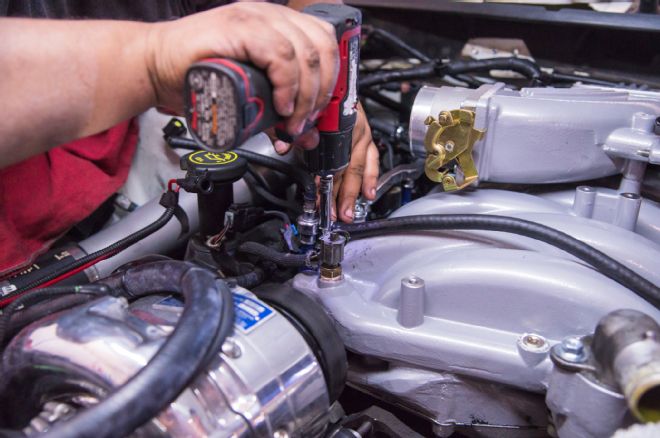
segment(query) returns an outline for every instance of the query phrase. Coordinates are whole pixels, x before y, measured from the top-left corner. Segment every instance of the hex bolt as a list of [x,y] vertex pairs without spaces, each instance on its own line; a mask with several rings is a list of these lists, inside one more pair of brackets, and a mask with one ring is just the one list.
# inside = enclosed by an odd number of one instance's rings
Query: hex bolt
[[554,351],[561,360],[572,363],[584,363],[588,356],[588,352],[582,340],[578,337],[567,337],[562,340],[562,342],[554,347]]
[[562,342],[562,346],[566,352],[573,354],[580,355],[584,352],[584,345],[582,341],[578,338],[572,337],[568,337],[570,338],[565,338]]
[[354,212],[354,220],[353,218],[354,223],[361,223],[365,222],[368,215],[369,209],[367,203],[357,200],[355,205]]
[[407,328],[412,328],[421,325],[424,321],[425,281],[417,276],[410,276],[404,277],[401,281],[400,297],[397,318],[400,325]]

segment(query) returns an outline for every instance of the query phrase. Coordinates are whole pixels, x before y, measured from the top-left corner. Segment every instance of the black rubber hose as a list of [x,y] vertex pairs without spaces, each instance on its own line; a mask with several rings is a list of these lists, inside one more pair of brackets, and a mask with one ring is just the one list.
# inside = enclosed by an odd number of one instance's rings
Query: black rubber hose
[[359,80],[359,89],[367,88],[372,86],[390,82],[400,82],[410,80],[420,79],[432,77],[436,75],[436,68],[437,64],[435,62],[425,63],[411,68],[395,70],[386,70],[366,75]]
[[47,438],[74,438],[78,437],[99,438],[125,436],[157,415],[170,404],[217,352],[220,346],[233,327],[233,309],[231,293],[225,283],[220,281],[209,271],[183,262],[165,261],[145,264],[115,275],[102,281],[125,296],[136,297],[161,292],[181,294],[184,300],[183,312],[174,330],[148,364],[122,386],[118,388],[98,404],[82,411],[71,419],[57,425],[43,436]]
[[28,325],[45,317],[50,315],[85,303],[94,298],[94,295],[78,294],[67,294],[37,303],[33,303],[24,309],[14,312],[11,316],[8,322],[3,336],[7,339],[12,339],[17,333]]
[[64,265],[52,272],[29,283],[13,292],[2,297],[2,299],[8,299],[35,288],[45,283],[55,279],[69,272],[110,254],[119,252],[140,241],[157,231],[167,224],[174,215],[178,200],[178,193],[170,191],[164,193],[161,199],[161,205],[166,206],[165,210],[158,219],[145,227],[125,237],[106,247]]
[[380,39],[391,47],[398,50],[402,54],[418,59],[423,62],[430,62],[432,59],[417,49],[411,46],[397,36],[390,32],[379,28],[374,28],[369,34],[370,39],[373,35],[374,36]]
[[588,263],[604,275],[633,291],[656,307],[660,307],[660,288],[633,271],[602,252],[567,234],[555,229],[530,221],[511,217],[491,215],[471,214],[439,215],[423,215],[379,220],[357,224],[339,224],[338,229],[349,232],[352,240],[370,236],[408,231],[435,230],[477,230],[498,231],[518,234],[548,243]]
[[539,66],[535,63],[529,60],[512,57],[505,58],[496,58],[477,60],[458,60],[443,64],[439,64],[431,62],[407,69],[382,71],[364,76],[359,82],[359,89],[390,82],[398,82],[402,81],[448,75],[455,76],[465,73],[487,71],[495,69],[515,71],[530,79],[533,85],[539,84],[541,78],[542,72]]
[[[428,63],[433,61],[433,59],[407,43],[397,36],[383,29],[376,28],[369,33],[369,37],[374,36],[378,38],[400,53],[407,56],[420,60],[421,62]],[[455,78],[467,84],[471,87],[478,88],[482,83],[466,75],[456,75]],[[362,94],[366,95],[374,100],[378,102],[378,97],[376,96],[373,97],[366,94],[367,90],[363,90]],[[379,102],[390,109],[396,109],[391,107],[390,102],[383,103]]]
[[496,70],[510,70],[521,74],[536,83],[540,80],[542,72],[539,66],[535,63],[529,60],[513,57],[507,57],[505,58],[496,58],[477,60],[462,60],[452,61],[446,64],[438,66],[438,73],[442,75],[455,75],[473,72]]
[[238,247],[237,251],[241,253],[255,256],[261,259],[267,260],[284,267],[304,267],[308,262],[308,258],[307,254],[297,254],[281,252],[256,242],[244,242]]
[[41,302],[65,295],[106,295],[111,291],[106,285],[93,284],[80,286],[69,286],[45,288],[34,291],[23,295],[17,298],[6,307],[4,308],[0,317],[0,347],[4,348],[5,345],[10,338],[9,333],[11,332],[12,320],[17,310],[23,306],[27,307]]
[[239,286],[247,289],[251,289],[263,283],[265,279],[265,273],[260,267],[255,267],[253,271],[240,275],[233,277],[226,278],[227,283],[230,284],[233,282]]
[[367,89],[363,89],[361,92],[362,96],[372,100],[377,103],[384,107],[396,112],[400,112],[404,111],[404,107],[401,103],[394,100],[376,91]]
[[175,148],[180,148],[188,150],[200,150],[200,146],[195,140],[183,137],[171,136],[166,137],[166,141],[169,146]]
[[275,206],[292,212],[296,215],[300,213],[301,209],[299,205],[295,203],[289,201],[278,197],[274,195],[266,189],[260,186],[256,185],[253,188],[254,192],[264,200],[269,203]]
[[261,165],[289,176],[302,186],[303,191],[311,190],[315,192],[316,188],[314,177],[302,168],[294,166],[286,162],[271,157],[247,150],[238,148],[234,150],[239,156],[243,157],[251,164]]

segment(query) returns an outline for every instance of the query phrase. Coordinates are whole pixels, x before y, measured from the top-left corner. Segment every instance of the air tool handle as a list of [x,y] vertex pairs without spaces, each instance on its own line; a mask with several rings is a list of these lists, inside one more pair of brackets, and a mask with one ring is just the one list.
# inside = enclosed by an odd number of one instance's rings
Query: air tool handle
[[[270,127],[283,127],[282,119],[275,111],[272,100],[272,87],[264,71],[247,64],[224,58],[208,58],[192,65],[186,75],[184,89],[185,114],[191,134],[199,144],[209,151],[223,151],[237,147],[250,137]],[[345,5],[327,4],[318,4],[305,8],[304,12],[331,23],[336,31],[340,60],[338,77],[330,102],[315,121],[320,134],[320,144],[316,149],[306,152],[306,160],[310,171],[317,174],[329,175],[345,167],[350,159],[352,131],[357,118],[357,79],[358,75],[361,14],[359,10]],[[281,129],[277,129],[278,134],[284,141],[292,141]]]

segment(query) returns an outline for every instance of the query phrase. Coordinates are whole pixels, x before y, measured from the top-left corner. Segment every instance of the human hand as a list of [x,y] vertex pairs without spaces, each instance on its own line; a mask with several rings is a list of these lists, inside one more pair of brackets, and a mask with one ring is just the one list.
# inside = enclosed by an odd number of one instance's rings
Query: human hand
[[353,222],[355,203],[360,193],[368,200],[374,200],[376,195],[376,187],[379,174],[379,152],[373,141],[367,119],[362,106],[358,105],[357,118],[353,133],[352,152],[350,162],[347,168],[335,176],[333,188],[333,198],[335,202],[333,206],[333,220],[338,219],[347,223]]
[[314,17],[294,11],[285,7],[271,4],[234,3],[174,21],[155,24],[148,36],[148,57],[147,62],[150,77],[159,105],[178,110],[183,108],[183,84],[186,71],[192,63],[208,57],[225,57],[250,63],[265,71],[273,86],[273,100],[276,111],[285,119],[287,132],[293,136],[302,133],[306,120],[315,118],[316,113],[327,105],[336,81],[338,70],[338,59],[336,38],[333,26]]
[[[352,137],[352,149],[350,162],[346,169],[334,176],[333,193],[332,220],[336,221],[338,216],[342,222],[352,223],[356,199],[361,193],[367,200],[375,200],[377,180],[379,173],[379,152],[371,137],[371,131],[362,106],[358,104],[357,118]],[[318,130],[312,128],[294,140],[294,145],[306,149],[314,148],[319,143]],[[277,139],[273,130],[269,135],[273,141],[274,147],[278,154],[283,155],[289,152],[292,145]],[[339,215],[337,215],[337,203],[339,207]]]

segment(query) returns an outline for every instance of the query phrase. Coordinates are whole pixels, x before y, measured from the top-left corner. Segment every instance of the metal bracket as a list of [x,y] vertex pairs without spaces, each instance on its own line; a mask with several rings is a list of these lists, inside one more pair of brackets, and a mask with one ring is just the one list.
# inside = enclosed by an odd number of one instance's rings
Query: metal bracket
[[[475,112],[463,109],[440,112],[437,119],[432,116],[428,116],[425,121],[428,128],[424,141],[427,156],[425,164],[425,173],[430,180],[442,183],[444,191],[453,191],[462,189],[477,181],[478,173],[472,155],[473,145],[484,136],[485,131],[474,129]],[[453,160],[456,160],[455,172],[451,173],[445,166]],[[456,173],[462,173],[462,177],[457,182]]]

